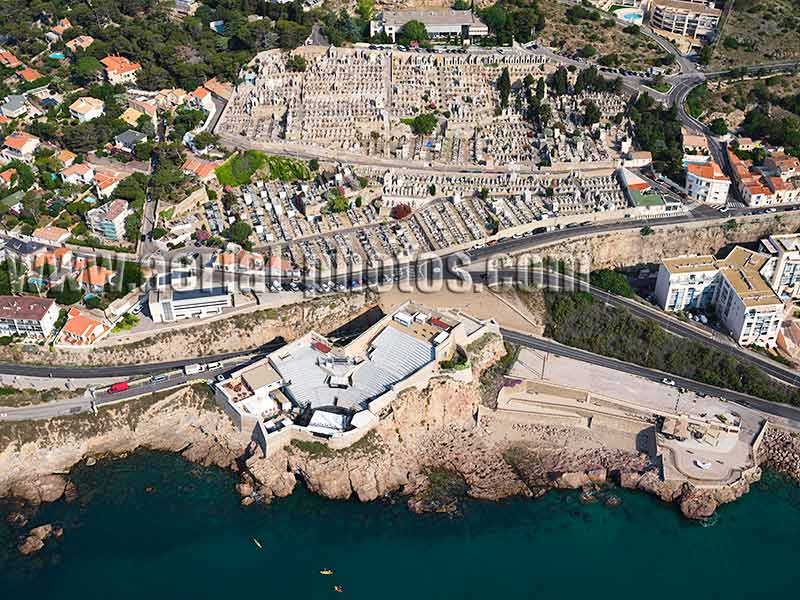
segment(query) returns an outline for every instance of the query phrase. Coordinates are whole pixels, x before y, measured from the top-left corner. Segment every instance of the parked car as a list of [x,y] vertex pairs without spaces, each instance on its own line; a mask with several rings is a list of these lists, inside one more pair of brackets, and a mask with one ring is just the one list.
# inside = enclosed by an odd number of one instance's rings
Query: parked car
[[661,384],[662,383],[669,386],[675,386],[676,384],[674,380],[668,378],[664,378],[661,380]]

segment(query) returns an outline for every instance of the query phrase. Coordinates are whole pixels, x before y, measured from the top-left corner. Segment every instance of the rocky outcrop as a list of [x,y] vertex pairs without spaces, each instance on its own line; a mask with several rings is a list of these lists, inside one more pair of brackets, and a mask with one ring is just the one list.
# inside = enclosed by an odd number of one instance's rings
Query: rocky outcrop
[[85,458],[102,455],[128,453],[140,447],[180,453],[189,460],[203,464],[232,468],[246,447],[248,440],[235,430],[229,419],[215,406],[206,393],[194,388],[185,388],[164,397],[145,397],[102,411],[97,415],[80,415],[22,424],[11,422],[0,423],[0,438],[16,440],[0,450],[0,497],[18,498],[33,506],[62,499],[75,500],[78,492],[63,473]]
[[657,471],[652,469],[645,472],[621,471],[618,475],[620,486],[627,489],[638,489],[655,495],[665,502],[678,502],[682,513],[688,518],[701,520],[710,518],[720,505],[735,501],[749,491],[751,483],[759,480],[761,476],[761,470],[756,468],[731,485],[709,488],[700,488],[685,482],[662,480]]
[[795,480],[800,482],[800,434],[789,432],[772,426],[768,428],[763,442],[767,456],[767,466],[772,469]]
[[12,483],[6,495],[23,500],[35,506],[44,503],[53,502],[62,498],[67,488],[69,482],[65,476],[58,474],[43,474],[30,479],[24,479]]
[[800,214],[784,213],[778,217],[774,215],[742,216],[736,217],[737,228],[726,227],[724,222],[709,223],[700,221],[695,223],[665,226],[654,226],[652,234],[643,237],[637,229],[584,236],[563,242],[558,242],[546,247],[535,249],[538,256],[548,255],[590,264],[592,269],[624,267],[641,264],[657,263],[666,257],[690,254],[714,254],[729,244],[751,242],[774,233],[788,233],[796,231],[800,224]]
[[18,551],[25,556],[40,551],[45,545],[45,541],[52,536],[58,538],[63,535],[63,529],[49,524],[45,524],[32,529],[18,547]]

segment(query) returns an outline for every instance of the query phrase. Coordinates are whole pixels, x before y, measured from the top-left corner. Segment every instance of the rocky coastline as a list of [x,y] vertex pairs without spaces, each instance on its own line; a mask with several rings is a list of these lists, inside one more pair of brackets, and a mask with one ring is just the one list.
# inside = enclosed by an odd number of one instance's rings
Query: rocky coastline
[[[472,361],[477,383],[461,383],[447,377],[434,378],[424,390],[410,389],[401,394],[374,430],[348,449],[334,450],[319,442],[294,442],[264,459],[216,406],[207,388],[192,386],[162,397],[149,397],[104,410],[94,417],[68,417],[30,424],[2,425],[0,434],[0,498],[13,499],[18,508],[6,516],[9,523],[20,531],[20,552],[29,553],[41,549],[49,537],[60,535],[59,528],[26,530],[28,519],[38,505],[62,499],[72,501],[81,494],[68,479],[69,469],[83,460],[92,465],[98,457],[122,456],[138,448],[174,452],[195,463],[231,469],[241,477],[236,489],[244,506],[290,495],[299,483],[325,498],[373,501],[399,492],[412,512],[448,512],[457,510],[460,497],[497,500],[513,496],[538,497],[553,489],[580,489],[582,502],[602,501],[612,506],[620,502],[613,491],[616,486],[644,491],[676,505],[688,518],[707,519],[718,506],[741,497],[760,474],[729,488],[703,490],[662,481],[658,469],[646,454],[589,445],[568,428],[556,426],[528,426],[529,442],[510,442],[494,434],[491,421],[477,420],[477,409],[482,401],[477,377],[505,352],[500,341],[487,345]],[[765,440],[768,467],[800,480],[800,438],[773,428]]]

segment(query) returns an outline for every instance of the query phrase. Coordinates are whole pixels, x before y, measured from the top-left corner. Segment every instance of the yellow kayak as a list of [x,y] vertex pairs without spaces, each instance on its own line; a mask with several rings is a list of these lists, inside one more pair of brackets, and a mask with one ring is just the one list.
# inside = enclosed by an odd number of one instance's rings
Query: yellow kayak
[[333,575],[334,573],[334,571],[330,569],[322,569],[324,570],[320,570],[320,574],[325,575]]

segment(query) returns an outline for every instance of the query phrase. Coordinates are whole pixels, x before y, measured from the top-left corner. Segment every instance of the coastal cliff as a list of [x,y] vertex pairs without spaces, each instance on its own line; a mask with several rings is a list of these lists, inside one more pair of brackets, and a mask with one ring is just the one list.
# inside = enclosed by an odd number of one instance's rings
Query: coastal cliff
[[[295,441],[265,459],[248,447],[249,439],[238,432],[214,403],[207,388],[197,385],[160,396],[150,396],[100,411],[98,415],[66,417],[44,422],[5,423],[0,428],[0,496],[16,497],[31,505],[80,496],[65,474],[79,461],[105,455],[121,455],[139,448],[176,452],[192,462],[229,468],[242,474],[237,489],[244,505],[290,495],[300,482],[316,494],[333,499],[375,500],[397,491],[405,496],[411,511],[457,511],[460,496],[492,500],[518,495],[536,497],[556,488],[581,490],[581,501],[618,502],[608,484],[645,491],[667,502],[675,502],[688,518],[709,518],[719,505],[745,494],[754,478],[725,489],[701,490],[688,485],[661,481],[658,469],[646,454],[611,449],[587,438],[587,433],[560,426],[528,425],[526,442],[510,442],[496,433],[491,419],[477,419],[478,408],[483,401],[479,376],[506,352],[498,336],[470,356],[475,381],[467,384],[446,376],[433,378],[425,389],[412,388],[400,394],[374,429],[347,449],[335,450],[321,442]],[[776,435],[774,442],[792,443],[795,453],[800,447],[796,438]]]

